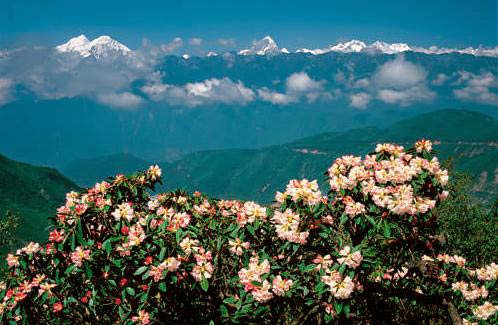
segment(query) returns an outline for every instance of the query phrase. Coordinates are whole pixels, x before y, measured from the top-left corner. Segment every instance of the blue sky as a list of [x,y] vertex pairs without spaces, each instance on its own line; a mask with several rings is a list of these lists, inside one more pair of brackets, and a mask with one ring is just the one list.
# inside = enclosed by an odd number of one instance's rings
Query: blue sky
[[178,36],[187,39],[194,37],[202,38],[206,47],[217,49],[217,38],[235,39],[237,48],[248,46],[253,40],[269,34],[282,46],[291,48],[302,47],[318,47],[339,41],[355,38],[370,41],[381,39],[389,42],[402,41],[421,46],[435,45],[456,47],[484,45],[495,46],[498,42],[498,0],[471,0],[366,1],[362,0],[338,1],[294,1],[290,0],[256,1],[211,0],[207,1],[102,1],[88,0],[82,1],[0,0],[0,47],[11,47],[21,45],[53,45],[61,43],[70,37],[83,33],[92,38],[106,33],[133,48],[138,47],[145,37],[155,43],[165,43]]

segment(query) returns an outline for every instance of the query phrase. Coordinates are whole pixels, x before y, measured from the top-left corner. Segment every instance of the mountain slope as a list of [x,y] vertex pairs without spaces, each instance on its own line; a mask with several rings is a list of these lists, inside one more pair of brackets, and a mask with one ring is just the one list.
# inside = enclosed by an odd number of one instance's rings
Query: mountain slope
[[76,160],[67,165],[61,170],[63,174],[67,176],[81,186],[88,187],[93,186],[96,181],[103,180],[107,177],[118,173],[129,174],[138,170],[142,170],[150,166],[150,163],[146,161],[129,154],[114,154],[116,155],[102,156],[90,159],[86,159]]
[[44,230],[48,224],[48,218],[54,215],[56,208],[64,203],[65,199],[65,193],[78,189],[78,186],[54,169],[43,167],[38,167],[31,165],[14,161],[0,155],[0,214],[4,214],[8,210],[18,212],[21,216],[21,226],[18,232],[18,236],[23,240],[41,240],[47,237]]
[[457,110],[443,110],[399,122],[386,130],[371,128],[364,128],[341,133],[327,133],[307,138],[283,145],[269,147],[258,150],[225,150],[202,152],[189,155],[180,160],[165,166],[165,183],[168,188],[182,187],[192,190],[196,189],[219,197],[236,197],[242,199],[250,199],[268,202],[272,200],[275,191],[284,189],[288,178],[303,178],[325,180],[323,174],[336,157],[346,154],[365,154],[372,150],[377,142],[394,142],[410,146],[419,138],[428,138],[434,140],[437,153],[442,161],[452,156],[456,170],[466,171],[474,177],[474,195],[486,202],[498,195],[498,122],[485,115],[473,112]]
[[[476,197],[487,202],[498,194],[498,121],[486,115],[466,110],[440,110],[397,122],[384,129],[369,127],[342,132],[324,133],[281,145],[270,146],[255,150],[245,149],[212,150],[193,153],[171,163],[160,163],[164,177],[164,189],[183,188],[202,191],[218,197],[235,198],[268,202],[272,200],[275,191],[283,189],[290,178],[303,178],[325,180],[324,173],[336,157],[346,154],[363,155],[373,150],[377,142],[396,142],[408,147],[421,138],[433,139],[438,156],[443,160],[452,157],[456,169],[470,173],[474,178],[473,190]],[[77,181],[80,185],[89,186],[106,176],[118,173],[131,173],[138,169],[142,169],[151,164],[129,155],[114,155],[74,162],[63,169],[66,175]]]

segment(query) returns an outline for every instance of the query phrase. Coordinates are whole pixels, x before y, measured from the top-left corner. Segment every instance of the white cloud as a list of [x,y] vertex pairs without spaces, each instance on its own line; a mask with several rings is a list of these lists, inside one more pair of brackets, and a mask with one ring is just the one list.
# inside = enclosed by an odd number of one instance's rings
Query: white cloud
[[204,41],[200,38],[191,38],[189,41],[189,45],[194,46],[201,46],[203,42]]
[[271,91],[266,88],[258,89],[258,94],[261,100],[270,102],[279,105],[286,105],[294,102],[298,102],[301,98],[305,98],[309,102],[314,102],[318,100],[328,100],[333,97],[330,93],[325,91],[323,86],[324,86],[325,81],[321,80],[320,81],[310,78],[308,74],[303,72],[292,73],[286,80],[285,85],[285,93],[282,93]]
[[440,86],[446,83],[446,82],[449,78],[446,74],[442,73],[439,73],[431,82],[433,85]]
[[427,74],[425,70],[422,66],[406,61],[401,54],[393,60],[387,62],[378,68],[372,78],[373,84],[377,92],[377,98],[389,104],[398,104],[402,106],[407,106],[417,102],[425,102],[430,101],[435,97],[435,93],[430,90],[426,84]]
[[230,104],[237,104],[244,105],[254,100],[256,96],[253,90],[244,86],[241,81],[235,82],[226,77],[221,79],[212,78],[199,82],[188,83],[182,86],[163,84],[161,81],[157,80],[141,88],[141,91],[145,93],[151,99],[155,101],[163,101],[173,105],[186,105],[192,107],[198,106],[204,104],[213,104],[217,103]]
[[0,78],[0,106],[2,106],[14,100],[14,97],[12,93],[13,83],[11,80],[4,78]]
[[232,47],[236,45],[236,43],[235,39],[231,38],[221,38],[217,41],[219,45],[226,47]]
[[294,73],[287,78],[286,83],[286,88],[288,92],[295,93],[314,92],[318,91],[322,91],[323,87],[323,81],[317,81],[310,78],[307,73],[303,72]]
[[[428,88],[427,83],[427,71],[421,66],[405,60],[404,55],[400,55],[395,58],[379,66],[370,77],[364,77],[355,81],[351,70],[349,78],[340,78],[335,80],[343,81],[345,88],[349,90],[349,103],[351,107],[359,108],[363,109],[368,107],[369,103],[375,98],[388,104],[394,104],[402,106],[407,106],[417,102],[425,102],[430,101],[435,97],[435,93]],[[354,89],[357,89],[355,93]]]
[[122,92],[120,93],[113,93],[97,94],[96,100],[101,103],[115,108],[128,109],[133,109],[138,107],[145,102],[144,101],[143,98],[132,93],[128,92]]
[[425,82],[427,73],[424,68],[420,66],[404,60],[404,56],[397,56],[394,60],[386,62],[386,63],[379,67],[373,77],[373,79],[376,85],[381,88],[404,89]]
[[421,84],[405,89],[400,90],[398,89],[380,89],[377,94],[379,99],[389,104],[398,104],[402,106],[408,106],[416,102],[425,102],[430,101],[434,98],[435,94],[429,90],[425,85]]
[[367,93],[361,92],[359,93],[351,94],[350,97],[350,106],[357,108],[364,109],[367,107],[371,99],[371,95]]
[[266,101],[276,105],[286,105],[292,103],[296,101],[296,97],[293,96],[285,93],[281,93],[272,91],[265,87],[264,88],[258,89],[258,96],[264,101]]
[[254,92],[250,89],[244,86],[241,81],[235,82],[226,77],[221,79],[212,78],[201,82],[191,83],[186,83],[185,88],[188,94],[195,97],[202,98],[209,101],[225,103],[227,104],[232,103],[246,104],[247,103],[254,100],[255,96]]
[[370,80],[367,78],[363,78],[354,82],[353,88],[368,88],[370,85]]
[[465,71],[459,71],[459,78],[456,83],[456,85],[460,85],[464,87],[453,90],[455,96],[461,100],[474,102],[498,106],[498,95],[496,91],[498,88],[498,79],[492,72],[484,72],[478,75]]
[[176,37],[170,42],[166,44],[162,44],[160,47],[163,53],[170,53],[175,51],[183,46],[183,42],[182,38],[178,37]]

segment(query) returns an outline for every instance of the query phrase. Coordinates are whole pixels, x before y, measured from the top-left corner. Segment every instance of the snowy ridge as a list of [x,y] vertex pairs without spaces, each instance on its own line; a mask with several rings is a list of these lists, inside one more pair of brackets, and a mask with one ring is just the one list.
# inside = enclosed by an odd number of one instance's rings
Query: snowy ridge
[[361,52],[370,53],[395,54],[409,51],[430,54],[445,54],[454,53],[467,54],[477,56],[485,56],[498,57],[498,46],[491,48],[487,48],[481,47],[477,48],[469,47],[464,49],[446,48],[440,48],[436,46],[432,46],[428,48],[420,47],[412,47],[405,43],[388,43],[381,41],[377,41],[369,45],[359,40],[352,40],[347,42],[335,44],[325,48],[319,49],[311,49],[303,48],[296,50],[296,53],[308,53],[314,55],[318,55],[331,52],[348,53],[357,53]]
[[275,41],[269,36],[267,36],[262,39],[258,41],[254,42],[251,48],[242,50],[237,53],[240,55],[272,55],[284,53],[289,53],[289,51],[285,48],[281,50],[279,48]]
[[132,52],[130,49],[124,45],[108,36],[101,36],[91,41],[84,35],[80,35],[80,36],[72,38],[67,42],[56,47],[55,49],[59,52],[66,53],[70,52],[77,53],[84,57],[88,57],[92,56],[98,59],[111,56],[120,55],[126,55]]

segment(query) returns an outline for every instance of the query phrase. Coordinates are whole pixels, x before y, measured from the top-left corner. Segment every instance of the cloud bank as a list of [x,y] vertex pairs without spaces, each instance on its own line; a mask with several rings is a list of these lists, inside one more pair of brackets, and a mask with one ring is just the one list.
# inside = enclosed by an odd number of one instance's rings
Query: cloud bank
[[394,59],[388,61],[377,68],[370,78],[363,78],[356,80],[353,78],[347,78],[342,74],[336,74],[335,78],[342,81],[350,91],[354,91],[349,96],[350,107],[365,109],[374,98],[388,104],[403,106],[408,106],[418,102],[431,102],[436,96],[435,92],[431,91],[427,85],[427,71],[421,66],[405,60],[404,55],[399,55]]
[[458,81],[457,79],[456,85],[461,87],[453,91],[456,97],[464,101],[468,101],[491,105],[498,106],[498,78],[490,72],[478,74],[474,74],[466,71],[460,71]]
[[305,72],[297,72],[290,75],[285,82],[285,92],[281,93],[264,88],[258,90],[258,95],[260,96],[261,100],[270,102],[276,105],[285,105],[298,102],[304,99],[310,103],[320,100],[325,100],[332,99],[332,94],[324,89],[325,81],[323,80],[315,80],[309,77],[309,75]]
[[212,78],[199,82],[187,83],[183,86],[164,84],[156,74],[155,80],[146,85],[141,87],[141,91],[145,94],[152,100],[158,102],[165,102],[171,105],[185,105],[191,107],[202,105],[219,103],[226,104],[235,104],[244,105],[255,100],[256,96],[254,91],[247,87],[240,81],[235,82],[230,79],[225,77],[220,79]]
[[[200,70],[202,77],[191,81],[184,75],[181,83],[175,82],[172,73],[189,73],[193,70],[192,79],[203,64],[201,58],[182,60],[170,71],[168,66],[163,66],[164,58],[184,46],[184,41],[178,37],[165,44],[154,45],[144,40],[142,47],[125,55],[96,58],[84,58],[74,53],[58,53],[52,49],[42,48],[25,48],[2,52],[0,59],[0,107],[15,100],[20,85],[36,98],[54,100],[63,98],[84,97],[115,109],[137,109],[149,102],[159,102],[178,107],[195,107],[219,104],[228,105],[246,105],[258,101],[280,106],[302,103],[312,103],[344,99],[352,108],[367,109],[374,102],[400,106],[408,106],[418,103],[429,103],[437,97],[430,86],[437,90],[445,89],[446,93],[461,101],[498,106],[498,81],[495,73],[487,71],[473,72],[463,71],[441,73],[430,75],[422,65],[409,61],[402,55],[394,57],[365,72],[363,68],[355,70],[355,61],[349,62],[343,67],[344,71],[329,74],[326,80],[313,78],[316,67],[305,62],[304,69],[279,77],[271,83],[254,85],[252,77],[241,80],[237,76],[239,65],[247,63],[246,59],[242,62],[236,54],[229,52],[222,53],[219,57],[225,70],[224,74],[213,77]],[[199,38],[193,38],[188,41],[189,46],[200,46],[204,42]],[[219,41],[228,46],[234,40],[224,39]],[[261,67],[266,68],[262,60]],[[355,78],[355,73],[361,74]]]

